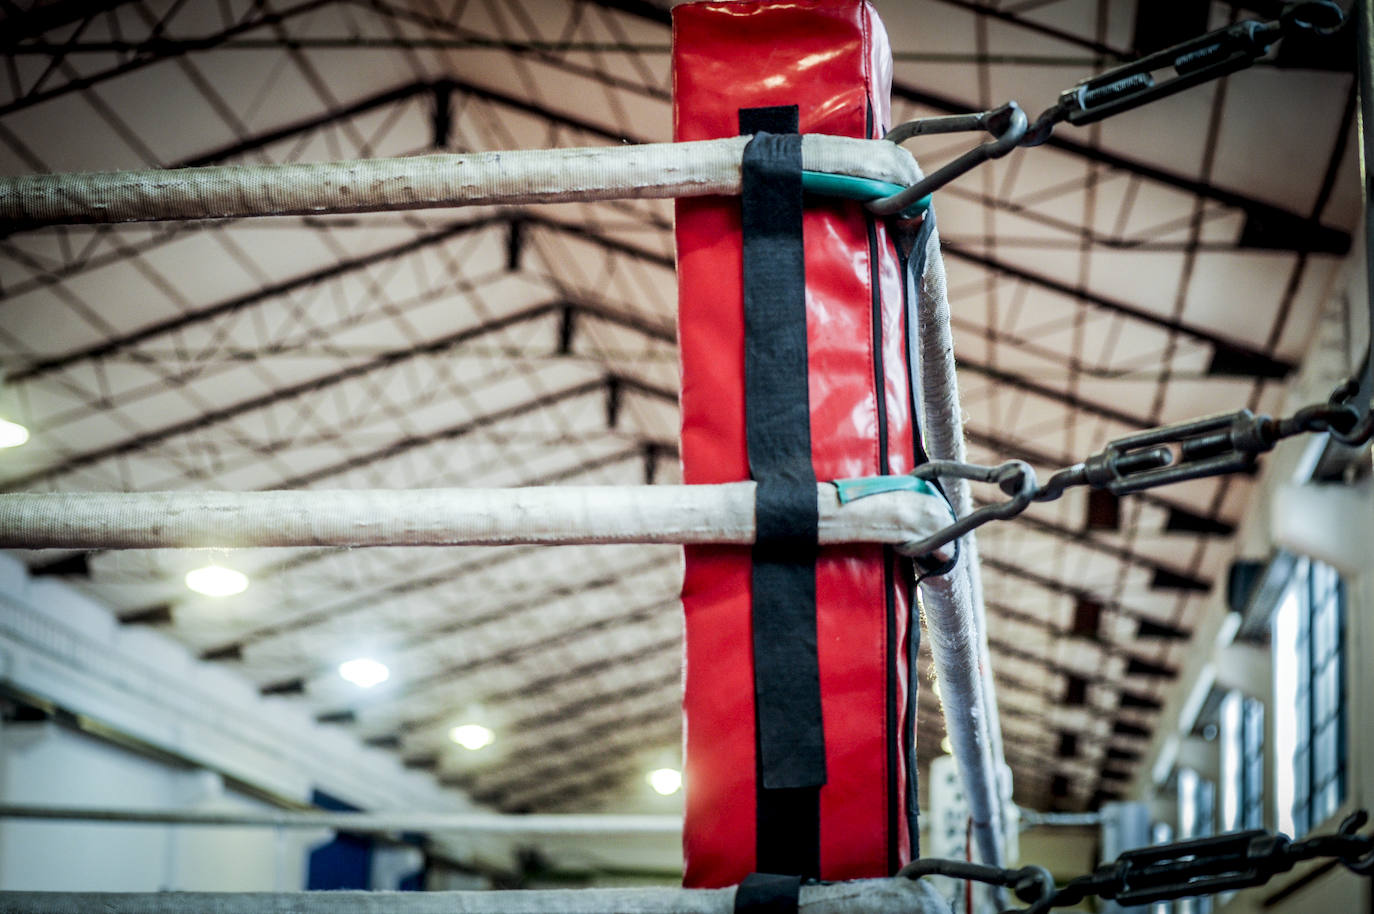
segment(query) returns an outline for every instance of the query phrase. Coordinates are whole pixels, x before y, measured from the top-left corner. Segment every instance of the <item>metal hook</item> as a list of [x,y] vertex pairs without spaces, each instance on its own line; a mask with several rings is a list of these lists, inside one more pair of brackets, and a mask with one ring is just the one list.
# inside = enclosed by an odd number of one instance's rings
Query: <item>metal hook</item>
[[908,122],[894,128],[883,138],[898,144],[919,135],[985,130],[994,135],[995,139],[978,146],[902,191],[867,204],[868,209],[876,214],[885,216],[899,213],[919,203],[919,209],[929,205],[924,198],[987,160],[1005,156],[1019,145],[1027,130],[1028,121],[1024,112],[1016,102],[1010,102],[998,108],[973,114],[921,119]]
[[900,554],[910,556],[926,556],[990,520],[1011,518],[1021,513],[1031,504],[1038,489],[1034,470],[1022,460],[1011,460],[997,466],[985,466],[945,460],[931,460],[916,467],[909,475],[932,481],[942,478],[960,478],[972,481],[995,484],[1009,497],[1006,501],[987,505],[968,514],[922,540],[903,544],[896,548]]

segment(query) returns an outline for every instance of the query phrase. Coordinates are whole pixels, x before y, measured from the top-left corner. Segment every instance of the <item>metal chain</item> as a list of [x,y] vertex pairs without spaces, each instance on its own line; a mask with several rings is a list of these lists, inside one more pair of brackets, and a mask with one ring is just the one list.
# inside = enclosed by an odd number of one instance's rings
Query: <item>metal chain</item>
[[1374,876],[1374,835],[1360,835],[1370,816],[1362,809],[1347,817],[1334,834],[1316,836],[1300,841],[1257,829],[1130,850],[1091,873],[1074,879],[1058,890],[1050,873],[1038,866],[1009,869],[957,860],[922,858],[907,865],[897,875],[908,878],[937,875],[1011,888],[1018,899],[1029,905],[1004,914],[1043,914],[1055,908],[1076,905],[1092,895],[1130,907],[1189,896],[1206,895],[1265,884],[1274,876],[1289,871],[1300,862],[1316,858],[1334,858],[1357,875]]
[[1306,433],[1327,433],[1344,444],[1360,446],[1374,439],[1374,409],[1362,414],[1347,401],[1353,382],[1347,382],[1335,391],[1329,403],[1308,405],[1286,418],[1276,419],[1243,409],[1134,433],[1115,440],[1085,460],[1054,472],[1042,487],[1028,463],[1016,459],[994,466],[933,459],[915,468],[910,475],[930,481],[954,478],[997,485],[1009,498],[978,509],[924,539],[902,545],[898,551],[909,556],[925,556],[990,521],[1012,519],[1026,510],[1032,503],[1054,501],[1071,488],[1084,486],[1123,495],[1188,480],[1245,471],[1253,467],[1258,454],[1271,450],[1280,440]]
[[[1049,139],[1055,125],[1064,121],[1079,127],[1160,99],[1196,85],[1248,67],[1268,52],[1272,44],[1289,33],[1304,31],[1323,36],[1331,35],[1345,23],[1345,13],[1334,0],[1302,0],[1286,4],[1278,19],[1265,21],[1251,20],[1236,23],[1148,55],[1085,80],[1062,93],[1056,103],[1035,119],[1019,143],[1024,146],[1039,146]],[[1156,74],[1173,69],[1172,78],[1157,82]]]

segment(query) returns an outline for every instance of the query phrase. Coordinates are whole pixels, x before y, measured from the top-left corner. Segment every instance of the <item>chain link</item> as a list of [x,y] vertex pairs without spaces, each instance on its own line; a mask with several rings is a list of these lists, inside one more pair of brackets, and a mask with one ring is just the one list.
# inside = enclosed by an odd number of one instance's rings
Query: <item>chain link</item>
[[1206,895],[1261,885],[1305,860],[1332,857],[1357,875],[1374,876],[1374,835],[1359,834],[1370,818],[1363,809],[1347,817],[1334,834],[1316,836],[1300,841],[1261,830],[1243,831],[1130,850],[1089,874],[1077,877],[1058,889],[1047,871],[1037,866],[1008,869],[956,860],[921,858],[904,867],[898,876],[914,879],[933,874],[1011,888],[1025,908],[1009,910],[1006,914],[1043,914],[1055,908],[1075,905],[1094,895],[1130,907],[1189,896]]
[[910,475],[933,482],[953,478],[997,485],[1009,498],[977,509],[927,538],[902,545],[898,551],[911,556],[925,556],[990,521],[1011,519],[1023,513],[1032,503],[1054,501],[1071,488],[1086,487],[1123,495],[1193,479],[1247,471],[1254,466],[1258,455],[1272,449],[1281,440],[1301,434],[1324,433],[1346,445],[1362,446],[1374,438],[1374,409],[1362,414],[1348,402],[1353,381],[1338,387],[1328,403],[1308,405],[1286,418],[1276,419],[1244,409],[1154,428],[1119,438],[1083,461],[1054,472],[1042,487],[1033,468],[1023,460],[1013,460],[994,466],[939,460],[930,461],[917,467]]

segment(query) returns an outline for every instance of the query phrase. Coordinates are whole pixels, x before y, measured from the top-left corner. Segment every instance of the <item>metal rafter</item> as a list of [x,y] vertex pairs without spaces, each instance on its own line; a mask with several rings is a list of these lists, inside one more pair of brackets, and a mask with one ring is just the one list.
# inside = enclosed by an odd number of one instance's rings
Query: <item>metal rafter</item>
[[[1155,314],[1138,306],[1114,300],[1063,281],[1006,263],[994,257],[968,250],[945,241],[941,249],[953,258],[977,265],[1001,275],[1071,299],[1084,305],[1104,312],[1129,318],[1211,346],[1215,349],[1236,356],[1258,378],[1284,378],[1296,368],[1292,362],[1235,339],[1167,317]],[[1143,422],[1141,428],[1153,423]]]
[[33,3],[27,8],[17,7],[12,0],[3,0],[0,5],[6,14],[0,20],[0,49],[7,53],[16,53],[36,39],[46,33],[112,11],[130,0],[55,0],[45,3]]
[[[390,655],[429,648],[441,639],[537,613],[559,603],[621,586],[626,580],[676,567],[676,554],[669,560],[656,556],[583,581],[565,582],[479,612],[454,618],[431,627],[408,631],[404,638],[380,641]],[[448,684],[457,678],[501,664],[509,663],[558,645],[563,641],[603,632],[619,625],[632,625],[660,617],[668,603],[663,600],[656,600],[647,606],[608,616],[597,616],[560,631],[556,638],[540,638],[507,645],[494,653],[444,666],[418,677],[408,678],[385,695],[387,701],[398,701]],[[327,674],[333,667],[322,665],[291,678],[304,681]],[[264,693],[280,692],[281,682],[261,686]],[[376,700],[363,700],[367,707],[376,707]]]
[[[1020,516],[1016,522],[1020,525],[1068,543],[1075,544],[1116,560],[1178,581],[1180,589],[1204,592],[1211,590],[1212,581],[1198,576],[1190,572],[1176,568],[1141,553],[1095,537],[1086,528],[1072,529],[1028,513]],[[981,506],[995,503],[993,499],[989,499],[974,495],[975,504]]]
[[86,76],[72,76],[67,82],[49,89],[29,92],[0,106],[0,118],[76,91],[92,88],[116,77],[125,75],[161,61],[185,55],[194,51],[208,50],[233,37],[261,28],[270,27],[329,5],[333,0],[305,0],[279,12],[269,11],[265,4],[256,4],[257,17],[244,20],[217,33],[194,40],[186,40],[173,47],[165,47]]
[[[578,313],[582,307],[576,303],[558,300],[530,308],[443,336],[431,339],[423,345],[392,350],[367,361],[258,396],[100,448],[75,455],[62,463],[0,482],[0,487],[16,490],[110,459],[144,450],[174,437],[184,435],[284,401],[319,392],[419,357],[446,352],[478,338],[529,322],[560,317],[569,312]],[[640,318],[620,315],[610,309],[598,306],[587,306],[586,315],[634,330],[653,334],[660,339],[671,335],[667,328],[657,328]],[[637,392],[664,393],[633,378],[611,375],[612,380],[598,380],[582,386],[592,390],[612,382],[620,388]],[[285,488],[295,488],[340,472],[332,467],[297,475],[280,484]],[[404,441],[387,450],[393,454],[414,445]],[[347,463],[354,467],[373,461],[369,458],[351,458]],[[481,426],[485,417],[479,417],[464,425]]]

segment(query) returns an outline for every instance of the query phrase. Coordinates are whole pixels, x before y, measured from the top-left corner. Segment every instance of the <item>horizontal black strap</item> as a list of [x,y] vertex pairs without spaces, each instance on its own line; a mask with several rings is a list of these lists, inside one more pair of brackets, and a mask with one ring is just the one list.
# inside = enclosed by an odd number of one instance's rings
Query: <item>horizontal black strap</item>
[[798,914],[801,877],[766,873],[750,873],[737,888],[734,905],[734,914]]

